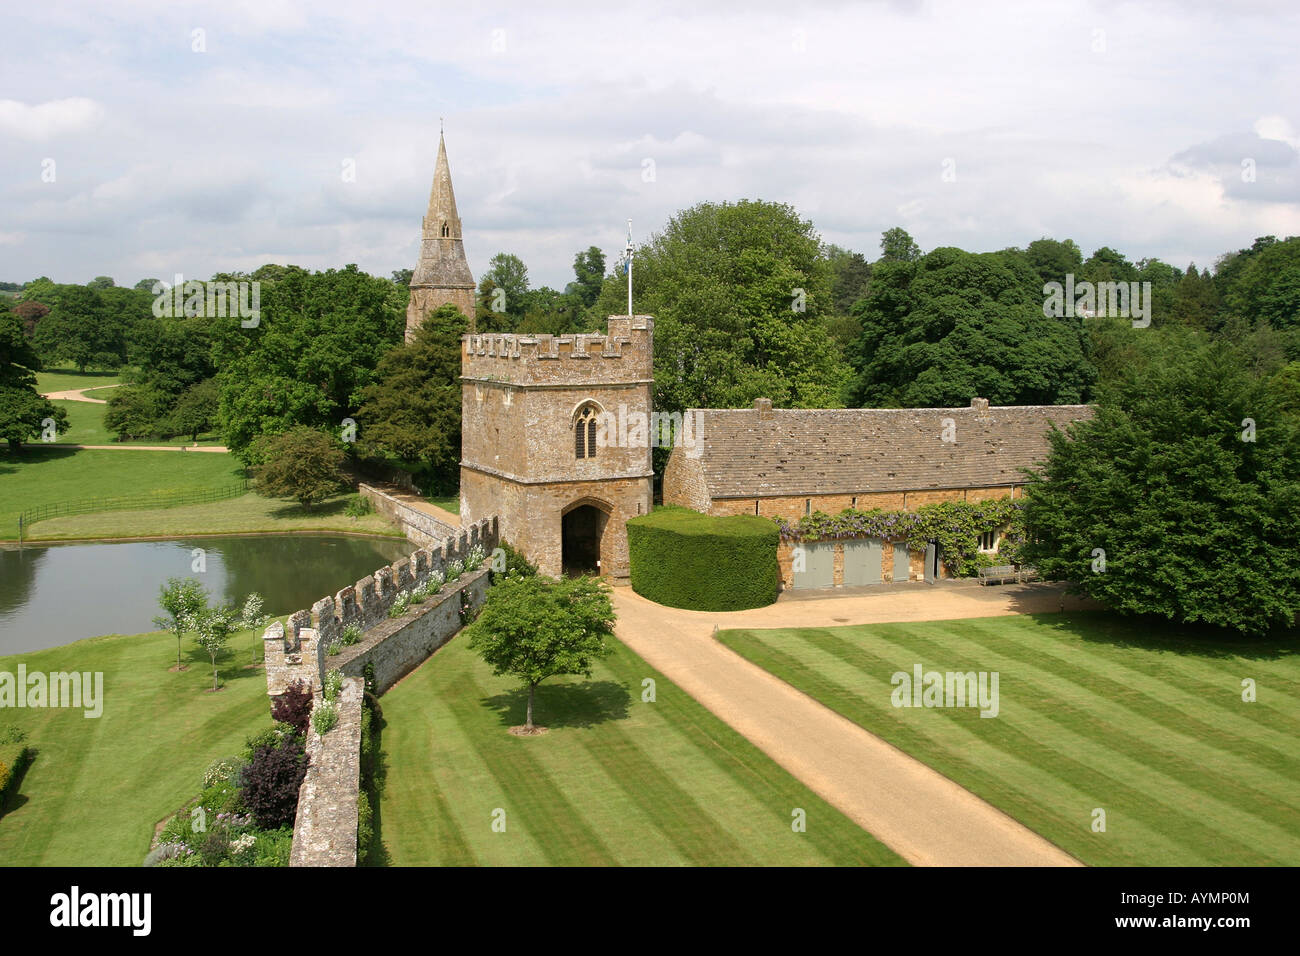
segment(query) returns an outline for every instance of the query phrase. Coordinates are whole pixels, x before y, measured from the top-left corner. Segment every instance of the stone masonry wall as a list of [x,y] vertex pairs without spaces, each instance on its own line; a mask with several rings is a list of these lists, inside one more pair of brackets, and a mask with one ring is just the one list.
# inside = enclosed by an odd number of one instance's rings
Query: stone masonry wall
[[290,856],[290,866],[355,866],[357,861],[358,804],[360,789],[360,760],[361,720],[364,685],[360,679],[346,679],[338,697],[338,723],[324,737],[310,729],[306,745],[308,769],[300,789]]
[[420,547],[411,556],[379,569],[331,597],[322,597],[309,610],[301,610],[289,616],[287,628],[275,621],[264,633],[263,644],[268,696],[278,697],[298,678],[317,689],[325,668],[328,648],[350,623],[358,623],[364,631],[388,620],[388,612],[400,591],[409,590],[426,582],[433,571],[444,571],[452,560],[464,560],[476,545],[489,557],[499,542],[496,516],[459,531],[436,548]]
[[[263,640],[268,695],[274,699],[285,692],[295,680],[304,680],[320,703],[325,670],[336,667],[346,677],[339,699],[339,723],[323,738],[311,729],[307,744],[309,768],[300,790],[290,866],[355,866],[357,859],[356,835],[360,786],[360,725],[366,663],[375,663],[376,692],[382,693],[460,630],[462,604],[478,608],[485,599],[490,575],[486,566],[463,575],[396,619],[387,616],[399,592],[424,584],[435,570],[444,572],[450,561],[463,560],[477,546],[488,560],[499,543],[495,516],[460,531],[436,548],[422,548],[348,587],[289,616],[287,628],[277,620],[266,629]],[[362,640],[330,658],[327,651],[351,622],[363,627]]]
[[446,539],[456,535],[459,529],[439,521],[431,515],[420,511],[393,497],[380,488],[363,482],[358,485],[358,492],[370,501],[375,511],[397,524],[409,539],[423,547],[435,547]]

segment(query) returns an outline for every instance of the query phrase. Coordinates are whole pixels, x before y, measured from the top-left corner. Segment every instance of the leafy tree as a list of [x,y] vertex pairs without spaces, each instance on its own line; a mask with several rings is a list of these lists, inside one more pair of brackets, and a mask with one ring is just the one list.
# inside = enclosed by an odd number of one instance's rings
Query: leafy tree
[[339,490],[342,485],[342,468],[345,456],[333,437],[320,430],[304,426],[296,426],[281,434],[259,438],[252,449],[257,463],[253,468],[256,492],[266,497],[279,498],[292,497],[299,501],[305,510]]
[[497,253],[489,262],[489,267],[481,278],[479,294],[480,316],[487,312],[490,324],[495,324],[490,316],[497,316],[495,322],[499,324],[502,311],[508,318],[508,324],[512,329],[523,316],[527,304],[528,282],[528,269],[519,257],[508,253]]
[[161,586],[158,604],[168,615],[153,618],[153,626],[171,631],[177,639],[177,671],[184,669],[181,660],[181,641],[184,632],[207,606],[208,596],[206,591],[196,579],[171,577]]
[[1068,239],[1061,241],[1043,237],[1028,244],[1024,251],[1025,258],[1040,280],[1039,291],[1042,285],[1051,282],[1059,282],[1063,284],[1067,275],[1072,274],[1078,277],[1082,270],[1083,258],[1078,245],[1072,240]]
[[458,482],[461,435],[460,337],[467,329],[467,320],[454,305],[446,304],[431,312],[417,331],[412,342],[393,348],[379,362],[373,382],[362,391],[363,404],[357,414],[362,449],[422,463],[432,482],[430,491],[454,488]]
[[915,262],[887,261],[875,265],[869,295],[854,308],[863,330],[848,355],[858,373],[849,393],[851,403],[877,407],[965,407],[973,396],[987,397],[994,405],[1079,403],[1086,398],[1095,373],[1084,352],[1084,328],[1080,317],[1045,317],[1041,284],[1021,254],[990,253],[972,254],[953,248],[939,248]]
[[405,268],[392,271],[391,280],[398,285],[408,289],[413,276],[413,269],[409,268]]
[[[313,274],[295,266],[267,266],[252,274],[261,284],[260,322],[254,327],[243,327],[238,318],[208,319],[213,335],[212,357],[221,387],[220,422],[225,444],[247,463],[252,460],[251,447],[257,436],[283,432],[298,424],[324,429],[339,429],[344,418],[355,416],[362,389],[369,383],[381,356],[403,339],[407,292],[389,280],[362,274],[355,265]],[[238,281],[249,277],[236,275],[213,277],[219,281]]]
[[16,304],[13,308],[13,312],[21,320],[24,333],[29,338],[33,337],[41,319],[50,312],[49,307],[39,302],[26,300]]
[[832,308],[837,315],[847,315],[851,309],[866,293],[871,273],[871,265],[864,255],[832,245],[826,248],[826,256],[831,268],[831,282]]
[[115,287],[115,282],[112,277],[106,276],[98,276],[86,284],[87,288],[96,289],[106,289]]
[[107,360],[109,365],[122,365],[126,358],[125,336],[122,329],[110,320],[103,298],[95,289],[79,286],[61,286],[49,314],[44,317],[36,328],[34,339],[38,351],[47,363],[67,361],[83,372],[93,365],[102,363],[107,356],[115,356],[117,361]]
[[1261,319],[1278,329],[1300,326],[1300,237],[1291,237],[1279,242],[1273,237],[1258,239],[1252,249],[1238,254],[1243,261],[1226,276],[1222,284],[1224,303],[1229,312],[1252,321]]
[[173,434],[189,434],[192,440],[197,442],[199,434],[215,426],[219,409],[220,392],[216,378],[210,378],[189,387],[179,398],[169,417],[167,430]]
[[479,615],[467,629],[471,646],[492,668],[495,675],[511,675],[525,682],[528,688],[525,730],[532,731],[535,689],[543,680],[557,675],[580,674],[590,678],[593,663],[611,650],[605,641],[613,636],[614,615],[607,585],[598,579],[587,577],[557,580],[543,576],[507,576],[493,586]]
[[242,771],[240,777],[240,801],[251,813],[257,826],[262,829],[275,829],[294,826],[299,792],[307,767],[307,761],[302,741],[297,737],[289,734],[277,744],[263,744],[255,749],[249,763]]
[[604,254],[597,246],[590,246],[587,250],[578,252],[574,259],[575,282],[571,284],[572,293],[578,300],[583,308],[591,308],[599,297],[605,278],[606,259]]
[[159,284],[160,280],[153,278],[141,278],[132,288],[135,290],[153,294],[153,289]]
[[905,229],[901,227],[894,227],[884,231],[880,245],[882,255],[878,261],[889,262],[913,262],[921,258],[922,253],[919,246]]
[[237,612],[232,608],[223,607],[213,608],[204,607],[188,619],[190,628],[195,631],[197,643],[210,654],[213,670],[213,691],[219,690],[216,659],[224,650],[236,628],[238,617]]
[[36,389],[35,371],[42,365],[31,343],[23,333],[18,315],[8,312],[0,312],[0,440],[8,441],[11,451],[19,451],[23,442],[42,433],[45,420],[52,419],[59,431],[67,427],[67,411],[40,396]]
[[[654,359],[656,405],[669,412],[701,407],[742,407],[759,397],[768,397],[781,407],[827,407],[840,405],[848,370],[825,322],[831,304],[830,271],[811,223],[800,219],[794,209],[784,204],[744,200],[738,203],[702,203],[675,215],[665,229],[637,252],[633,272],[637,311],[655,315]],[[607,280],[596,308],[597,315],[626,314],[626,279]]]
[[1077,589],[1125,613],[1159,615],[1179,623],[1202,622],[1253,634],[1291,623],[1300,607],[1300,580],[1295,573],[1300,526],[1300,432],[1264,382],[1249,375],[1243,354],[1228,344],[1185,338],[1182,351],[1166,350],[1107,387],[1095,419],[1052,434],[1049,458],[1026,486],[1026,558],[1050,578],[1071,580]]
[[104,418],[105,427],[117,434],[119,440],[124,440],[163,436],[165,429],[162,422],[168,413],[168,395],[150,386],[128,384],[112,390],[109,396]]

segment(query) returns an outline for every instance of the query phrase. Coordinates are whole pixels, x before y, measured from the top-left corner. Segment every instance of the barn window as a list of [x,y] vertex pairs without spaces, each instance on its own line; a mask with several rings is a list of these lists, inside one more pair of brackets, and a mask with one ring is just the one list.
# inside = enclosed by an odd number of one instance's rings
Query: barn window
[[755,516],[759,515],[759,504],[760,504],[758,499],[755,499],[754,512]]
[[805,515],[811,515],[811,499],[805,499]]
[[593,406],[589,405],[583,408],[576,418],[574,429],[575,455],[577,459],[592,458],[596,456],[597,443],[596,438],[596,423],[597,415]]
[[996,551],[1000,533],[996,530],[981,532],[979,544],[979,550],[983,552],[992,552]]

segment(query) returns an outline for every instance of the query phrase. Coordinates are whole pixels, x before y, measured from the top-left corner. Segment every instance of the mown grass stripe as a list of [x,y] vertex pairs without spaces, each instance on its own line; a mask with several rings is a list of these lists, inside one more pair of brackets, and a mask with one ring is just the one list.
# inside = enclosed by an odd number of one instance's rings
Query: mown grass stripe
[[[1148,805],[1148,795],[1130,790],[1124,783],[1052,749],[1000,720],[983,720],[969,711],[962,712],[971,720],[1001,725],[976,733],[958,724],[958,711],[897,709],[887,704],[891,688],[871,672],[908,670],[857,647],[847,649],[858,659],[854,671],[877,687],[878,692],[864,698],[860,683],[853,689],[826,677],[822,662],[794,661],[753,635],[756,644],[728,637],[727,644],[838,712],[938,770],[1086,862],[1095,864],[1139,865],[1148,861],[1114,840],[1102,841],[1088,831],[1089,812],[1104,802],[1114,828],[1129,813],[1136,820],[1140,842],[1185,865],[1206,865],[1215,861],[1212,855],[1189,852],[1189,847],[1160,835],[1167,815]],[[788,642],[797,643],[793,635],[783,635]]]
[[[389,754],[401,754],[402,771],[396,774],[385,772],[380,798],[378,831],[382,839],[386,817],[392,815],[388,825],[394,829],[403,823],[398,811],[417,806],[426,813],[421,815],[433,821],[432,826],[402,828],[407,838],[402,842],[382,840],[391,862],[398,865],[423,862],[445,866],[473,866],[477,860],[452,811],[450,804],[438,780],[432,724],[424,721],[407,719],[404,694],[387,701],[380,743],[388,768],[393,764]],[[422,755],[426,764],[422,771],[407,764],[410,754]]]
[[[608,866],[618,862],[588,825],[582,813],[551,778],[544,765],[527,750],[533,740],[490,734],[477,737],[476,745],[486,764],[491,767],[505,798],[507,834],[512,824],[531,834],[545,853],[549,864],[563,866]],[[469,673],[464,673],[447,687],[449,708],[463,730],[481,719],[480,709],[485,695],[483,689]]]
[[[1300,808],[1300,789],[1275,778],[1274,774],[1300,784],[1300,759],[1271,747],[1221,732],[1216,725],[1159,700],[1164,696],[1149,677],[1138,687],[1108,678],[1104,672],[1077,665],[1047,652],[1033,657],[1022,644],[1019,651],[1000,645],[996,651],[1028,673],[1048,673],[1079,691],[1073,696],[1093,714],[1100,733],[1124,735],[1137,749],[1150,750],[1147,740],[1163,740],[1187,769],[1202,769],[1208,761],[1224,766],[1225,773],[1234,772],[1241,776],[1255,775],[1266,787],[1273,783],[1264,799]],[[954,637],[992,650],[999,637],[975,625]],[[1212,712],[1225,721],[1232,716],[1221,705],[1200,700],[1195,706]],[[1212,789],[1230,789],[1241,781],[1226,777],[1206,781]]]
[[[401,773],[425,774],[437,778],[439,788],[446,794],[452,819],[479,865],[545,865],[549,858],[546,847],[523,827],[510,828],[509,797],[494,765],[485,757],[480,746],[478,728],[464,722],[452,706],[458,693],[469,693],[473,702],[478,702],[478,688],[464,667],[439,668],[440,659],[450,659],[450,647],[442,649],[415,674],[426,679],[421,685],[409,679],[383,699],[401,692],[409,710],[395,719],[405,722],[412,720],[430,726],[432,737],[429,751],[409,756]],[[507,810],[507,829],[504,835],[491,830],[493,811],[499,807]],[[385,839],[394,836],[398,845],[407,843],[403,828],[386,828]],[[414,829],[415,821],[408,812],[405,824]],[[414,863],[421,858],[408,853]]]
[[[1300,840],[1271,820],[1295,811],[1290,806],[1257,791],[1245,791],[1238,781],[1222,776],[1209,780],[1203,765],[1153,747],[1123,729],[1123,723],[1110,723],[1096,716],[1086,705],[1099,703],[1087,690],[1064,679],[1046,684],[1032,680],[1036,669],[1026,664],[1012,682],[1002,680],[1003,716],[992,722],[1023,725],[1031,739],[1056,739],[1058,749],[1085,756],[1098,764],[1109,760],[1116,773],[1180,816],[1190,826],[1196,820],[1205,830],[1219,833],[1216,844],[1234,846],[1243,854],[1253,853],[1258,845],[1287,856],[1300,856]],[[927,661],[967,642],[953,629],[931,638],[914,635],[913,644]],[[1018,684],[1028,689],[1036,688],[1045,696],[1048,706],[1043,709],[1027,703],[1007,705],[1015,699]],[[1054,701],[1053,685],[1082,698],[1084,706],[1064,708]],[[1217,787],[1236,788],[1237,803],[1224,802]],[[1054,733],[1043,724],[1056,724]],[[946,710],[942,712],[955,716],[956,711]],[[968,669],[958,663],[953,669]]]
[[[1155,669],[1132,667],[1108,650],[1094,647],[1099,641],[1085,647],[1080,637],[1061,636],[1062,632],[1045,624],[1041,628],[1002,628],[994,632],[993,625],[971,622],[968,638],[992,649],[996,646],[978,638],[982,633],[994,642],[1020,648],[1035,659],[1044,656],[1079,669],[1078,673],[1092,675],[1123,696],[1135,685],[1148,689],[1142,699],[1155,700],[1174,710],[1186,713],[1188,708],[1213,707],[1221,724],[1202,723],[1203,729],[1219,734],[1229,731],[1260,736],[1262,744],[1284,752],[1300,734],[1300,713],[1294,705],[1285,709],[1257,702],[1246,705],[1241,699],[1239,679],[1221,668],[1218,681],[1206,681],[1180,674],[1174,666]],[[1270,687],[1282,682],[1276,668],[1268,668],[1265,684]],[[1243,674],[1249,665],[1235,658],[1224,658],[1222,668],[1236,664]],[[1300,698],[1299,684],[1292,700]],[[1160,656],[1163,661],[1174,655],[1167,653]],[[1153,708],[1155,715],[1163,712]]]
[[905,861],[780,767],[752,743],[719,720],[701,704],[657,672],[620,642],[620,652],[604,662],[632,686],[639,686],[644,677],[653,677],[658,689],[655,711],[674,732],[701,752],[740,789],[771,814],[771,824],[764,822],[756,840],[770,840],[775,833],[788,845],[794,808],[805,809],[809,821],[806,833],[799,834],[800,846],[811,844],[810,861],[847,866],[878,865],[907,865]]
[[671,843],[677,852],[693,865],[752,865],[755,861],[690,795],[654,764],[650,757],[625,734],[613,728],[608,728],[599,742],[585,742],[586,749],[613,779],[628,781],[623,792]]

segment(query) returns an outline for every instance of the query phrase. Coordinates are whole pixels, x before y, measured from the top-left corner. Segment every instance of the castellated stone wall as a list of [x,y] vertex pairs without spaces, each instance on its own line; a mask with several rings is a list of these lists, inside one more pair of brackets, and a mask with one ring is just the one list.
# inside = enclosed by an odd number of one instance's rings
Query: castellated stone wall
[[[433,570],[444,572],[451,561],[464,559],[476,545],[489,557],[499,542],[497,520],[493,517],[478,522],[460,531],[437,548],[419,548],[409,556],[379,569],[331,597],[323,597],[308,610],[301,610],[289,616],[287,628],[276,621],[265,630],[263,641],[268,696],[274,698],[284,693],[295,680],[301,679],[315,690],[320,687],[320,676],[326,668],[328,646],[339,638],[350,623],[357,623],[366,631],[389,620],[388,612],[400,591],[409,590],[426,582]],[[459,587],[462,578],[446,591]],[[432,600],[414,608],[428,607]]]
[[[557,577],[562,571],[563,515],[587,504],[604,515],[599,550],[601,572],[620,579],[629,575],[625,521],[651,508],[653,475],[649,442],[631,442],[627,421],[651,413],[653,378],[653,319],[648,316],[612,316],[606,334],[551,335],[471,334],[462,339],[462,425],[461,516],[466,522],[498,514],[501,538],[524,551],[543,573]],[[614,439],[582,457],[576,455],[574,425],[581,410],[588,405],[622,427],[604,429]]]
[[[310,765],[300,789],[290,866],[354,866],[357,860],[356,836],[360,787],[360,729],[365,665],[373,663],[377,694],[385,691],[455,635],[462,628],[462,609],[480,608],[490,587],[488,566],[464,574],[400,616],[388,617],[398,593],[424,584],[435,570],[444,573],[449,562],[463,559],[478,546],[488,559],[499,542],[495,517],[471,525],[435,548],[422,548],[312,606],[289,616],[287,629],[279,620],[267,627],[263,639],[268,695],[273,699],[284,693],[295,680],[303,680],[320,703],[325,670],[338,668],[346,678],[338,700],[339,721],[323,738],[311,729],[306,747]],[[352,622],[363,627],[362,640],[331,657],[326,651]]]
[[371,502],[374,510],[399,526],[407,538],[424,548],[435,548],[447,539],[455,536],[459,529],[438,520],[431,515],[414,508],[375,486],[363,482],[358,485],[358,492]]

